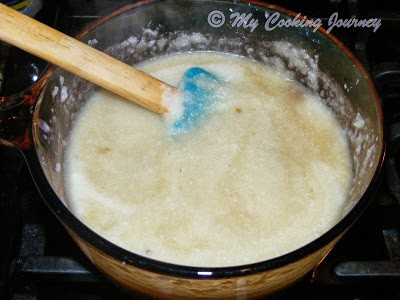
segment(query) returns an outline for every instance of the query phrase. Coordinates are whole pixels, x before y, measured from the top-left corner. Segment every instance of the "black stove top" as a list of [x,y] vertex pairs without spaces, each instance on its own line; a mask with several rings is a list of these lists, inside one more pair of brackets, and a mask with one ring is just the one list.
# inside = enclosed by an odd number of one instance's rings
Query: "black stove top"
[[[386,133],[387,155],[377,194],[367,210],[320,265],[301,281],[272,298],[277,299],[400,299],[400,63],[400,40],[397,35],[400,30],[400,6],[396,2],[382,1],[373,4],[366,1],[348,0],[318,1],[269,1],[275,4],[301,13],[311,18],[320,18],[326,23],[333,12],[337,12],[341,17],[378,18],[382,20],[382,26],[375,32],[368,28],[336,28],[331,32],[350,49],[370,72],[382,102]],[[23,157],[18,150],[0,144],[0,299],[121,299],[129,298],[102,276],[82,253],[41,199],[31,179]],[[64,0],[60,1],[44,1],[44,6],[36,18],[71,35],[75,35],[87,24],[103,15],[132,2],[127,0]],[[25,134],[30,122],[33,100],[29,97],[14,109],[0,110],[0,137],[11,140],[27,151],[31,148]],[[24,56],[18,70],[21,74],[33,70],[38,81],[48,65],[25,54],[15,53],[14,59]],[[32,83],[20,82],[27,87]]]

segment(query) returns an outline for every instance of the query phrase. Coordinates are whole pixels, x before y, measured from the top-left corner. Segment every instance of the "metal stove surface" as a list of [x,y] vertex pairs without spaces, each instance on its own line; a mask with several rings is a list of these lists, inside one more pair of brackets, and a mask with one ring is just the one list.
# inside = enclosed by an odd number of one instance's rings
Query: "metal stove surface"
[[[379,189],[375,198],[368,209],[321,264],[301,281],[273,297],[277,299],[400,299],[400,90],[400,41],[396,36],[400,28],[400,10],[397,4],[389,1],[381,1],[372,5],[365,1],[350,0],[346,1],[332,0],[328,1],[305,1],[294,3],[290,1],[269,1],[312,18],[319,17],[326,21],[333,12],[338,12],[342,17],[357,16],[365,18],[374,17],[382,19],[382,26],[374,34],[371,30],[342,28],[332,31],[347,47],[351,49],[370,72],[383,104],[386,131],[387,156]],[[128,297],[100,274],[80,251],[58,221],[41,200],[31,179],[25,161],[17,150],[0,145],[0,299],[128,299]],[[55,27],[71,35],[78,33],[83,26],[105,14],[132,2],[124,0],[119,1],[103,0],[64,0],[56,2],[45,1],[41,14],[47,14],[48,20]],[[20,141],[30,121],[30,104],[23,109],[5,113],[0,111],[0,137],[14,138]],[[8,125],[18,115],[17,131],[10,132]]]

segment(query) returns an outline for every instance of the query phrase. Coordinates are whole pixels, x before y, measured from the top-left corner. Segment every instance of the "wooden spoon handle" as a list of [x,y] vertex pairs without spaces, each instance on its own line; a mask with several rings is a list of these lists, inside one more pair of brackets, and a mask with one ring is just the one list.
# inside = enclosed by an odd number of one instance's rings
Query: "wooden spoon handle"
[[100,86],[153,111],[161,114],[169,111],[162,103],[164,93],[173,91],[173,87],[130,66],[52,28],[14,10],[5,5],[0,4],[0,39],[6,42],[56,65],[87,80]]

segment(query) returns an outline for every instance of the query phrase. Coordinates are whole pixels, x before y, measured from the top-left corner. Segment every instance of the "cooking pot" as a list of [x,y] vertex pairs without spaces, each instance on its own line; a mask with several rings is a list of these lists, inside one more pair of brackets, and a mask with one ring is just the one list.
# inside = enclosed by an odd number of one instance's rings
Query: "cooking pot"
[[[34,111],[32,132],[35,148],[35,155],[29,158],[30,168],[37,186],[45,201],[92,263],[120,287],[128,291],[156,297],[185,298],[240,298],[269,295],[295,282],[311,271],[328,253],[367,206],[373,194],[384,155],[383,124],[380,103],[368,74],[354,56],[336,39],[316,23],[306,22],[303,17],[282,8],[256,1],[242,1],[238,2],[222,1],[179,0],[175,1],[145,1],[127,6],[97,21],[79,35],[78,39],[131,65],[161,55],[185,51],[222,51],[239,55],[284,69],[308,89],[320,95],[339,121],[348,139],[353,165],[354,178],[348,197],[348,204],[341,220],[323,235],[297,250],[275,258],[246,265],[227,267],[191,267],[167,263],[147,258],[121,248],[94,232],[79,220],[70,210],[64,182],[64,156],[69,132],[76,116],[84,105],[86,100],[96,89],[94,85],[59,68],[54,68],[45,76],[46,84],[41,93]],[[303,26],[294,26],[294,18],[303,22]]]

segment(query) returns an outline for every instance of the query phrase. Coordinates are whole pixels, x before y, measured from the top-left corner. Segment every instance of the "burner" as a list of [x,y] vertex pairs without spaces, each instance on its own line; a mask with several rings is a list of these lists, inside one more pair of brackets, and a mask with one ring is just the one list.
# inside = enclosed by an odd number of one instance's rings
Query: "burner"
[[389,142],[390,148],[389,146],[386,164],[387,169],[386,170],[386,180],[388,188],[390,192],[394,199],[394,203],[400,204],[400,122],[396,122],[390,126],[388,136],[389,134]]

